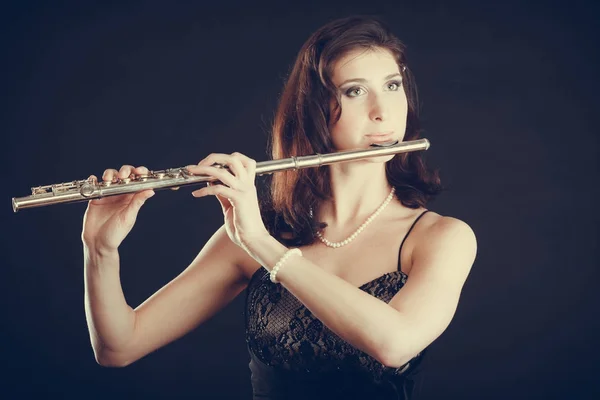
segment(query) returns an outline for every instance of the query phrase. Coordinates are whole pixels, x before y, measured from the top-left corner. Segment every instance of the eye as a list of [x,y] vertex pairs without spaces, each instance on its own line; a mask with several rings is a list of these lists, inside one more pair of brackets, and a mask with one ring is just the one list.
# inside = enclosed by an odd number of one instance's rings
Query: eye
[[346,96],[351,97],[355,97],[359,96],[364,93],[364,92],[363,88],[359,87],[351,87],[345,92]]
[[388,83],[388,89],[395,91],[399,90],[402,84],[402,81],[398,80],[396,80]]

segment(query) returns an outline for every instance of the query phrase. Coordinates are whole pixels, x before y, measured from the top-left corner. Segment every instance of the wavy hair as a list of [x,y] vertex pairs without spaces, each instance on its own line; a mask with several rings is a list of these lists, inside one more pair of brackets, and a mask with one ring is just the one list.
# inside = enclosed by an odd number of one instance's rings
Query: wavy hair
[[[342,116],[339,93],[332,81],[333,69],[336,61],[355,49],[385,49],[391,52],[398,64],[408,102],[408,106],[405,141],[418,139],[421,133],[418,115],[418,96],[413,76],[406,64],[405,46],[379,18],[365,16],[354,16],[333,21],[325,25],[312,34],[301,48],[283,89],[273,123],[268,151],[273,159],[285,158],[323,153],[336,152],[328,128]],[[328,166],[291,171],[282,171],[271,176],[268,184],[270,190],[261,199],[261,210],[265,224],[270,233],[282,243],[295,246],[311,244],[315,239],[317,230],[324,228],[327,224],[313,220],[311,209],[316,209],[321,202],[331,198],[330,175]],[[426,204],[443,190],[440,181],[438,171],[430,171],[426,166],[421,152],[410,152],[395,155],[385,166],[387,180],[396,190],[396,196],[406,207],[417,208]]]

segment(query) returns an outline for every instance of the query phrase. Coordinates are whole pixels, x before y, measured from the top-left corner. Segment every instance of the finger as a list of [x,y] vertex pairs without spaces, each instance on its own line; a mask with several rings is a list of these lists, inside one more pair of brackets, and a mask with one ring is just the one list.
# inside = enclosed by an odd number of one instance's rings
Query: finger
[[131,175],[133,170],[134,170],[134,167],[130,165],[123,165],[120,169],[118,175],[119,178],[122,179],[127,178]]
[[110,182],[114,181],[118,174],[118,171],[115,169],[106,169],[102,175],[103,181],[107,181]]
[[212,153],[198,164],[202,166],[207,165],[212,165],[216,163],[224,165],[227,165],[232,174],[237,177],[243,180],[246,180],[248,175],[244,168],[242,163],[235,156],[226,154],[218,153]]
[[251,164],[255,164],[256,163],[255,160],[243,154],[238,152],[235,152],[231,154],[233,156],[240,159],[245,167],[246,167]]
[[218,201],[221,206],[223,213],[225,214],[228,208],[232,207],[230,200],[220,195],[216,195],[215,197],[216,197]]
[[227,170],[210,166],[206,166],[187,166],[188,171],[194,174],[201,174],[211,176],[216,178],[224,184],[233,189],[237,189],[239,185],[236,177],[234,176]]
[[207,157],[200,161],[197,165],[210,165],[217,161],[216,160],[217,158],[222,159],[227,156],[229,156],[227,154],[219,153],[212,153],[207,156]]
[[151,188],[150,190],[146,190],[136,193],[131,200],[127,209],[127,218],[135,218],[140,209],[150,197],[154,196],[155,192]]
[[[219,202],[219,203],[221,206],[221,210],[223,210],[223,215],[227,211],[227,207],[231,206],[231,202],[227,199],[222,196],[217,196],[219,195],[215,196]],[[214,185],[214,182],[206,182],[206,186],[209,186]]]
[[87,180],[90,181],[98,182],[96,181],[98,180],[97,177],[94,175],[90,175]]
[[248,173],[245,168],[240,159],[232,155],[229,162],[228,163],[229,169],[233,172],[234,176],[235,176],[244,181],[247,181],[248,177]]
[[192,192],[193,197],[203,197],[209,195],[219,195],[227,199],[232,206],[234,204],[233,201],[236,198],[237,194],[235,190],[223,185],[211,185]]
[[256,167],[257,164],[255,160],[241,153],[235,152],[231,154],[236,158],[240,159],[242,164],[246,170],[249,177],[254,181],[255,177]]
[[138,166],[140,167],[136,167],[133,171],[134,174],[139,175],[147,174],[149,173],[149,169],[147,167],[143,166]]
[[151,189],[147,189],[149,190],[144,190],[135,194],[132,200],[132,203],[136,203],[136,207],[137,206],[141,207],[145,202],[148,199],[155,195],[155,191]]

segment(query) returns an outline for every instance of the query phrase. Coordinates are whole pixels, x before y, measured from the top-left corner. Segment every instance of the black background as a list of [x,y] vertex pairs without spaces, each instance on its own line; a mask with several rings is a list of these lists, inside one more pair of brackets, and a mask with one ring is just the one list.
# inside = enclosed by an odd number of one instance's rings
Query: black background
[[[312,32],[331,19],[358,13],[381,15],[408,46],[409,62],[420,88],[424,134],[433,144],[426,157],[452,188],[429,206],[432,210],[467,221],[478,235],[478,255],[451,326],[431,347],[421,399],[591,399],[600,396],[598,336],[598,163],[598,7],[595,2],[444,2],[440,1],[284,3],[269,4],[178,2],[25,2],[4,3],[1,15],[1,116],[3,184],[2,235],[0,360],[0,396],[7,399],[54,395],[59,398],[251,398],[242,313],[245,291],[218,315],[188,335],[123,369],[102,368],[95,363],[84,318],[81,225],[85,204],[60,205],[11,213],[10,198],[27,195],[31,186],[81,179],[124,164],[145,165],[155,170],[195,163],[210,153],[239,151],[259,161],[266,159],[267,132],[285,78],[299,48]],[[129,304],[135,307],[184,269],[223,221],[216,198],[193,199],[188,188],[175,192],[161,191],[143,207],[135,227],[121,247],[122,283]]]

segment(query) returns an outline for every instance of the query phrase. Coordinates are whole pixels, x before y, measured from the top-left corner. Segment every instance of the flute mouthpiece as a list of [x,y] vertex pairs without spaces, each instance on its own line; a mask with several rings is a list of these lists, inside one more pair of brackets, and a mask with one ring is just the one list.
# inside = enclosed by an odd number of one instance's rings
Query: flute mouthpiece
[[397,144],[400,142],[397,140],[392,140],[390,141],[374,143],[371,144],[370,147],[389,147]]

